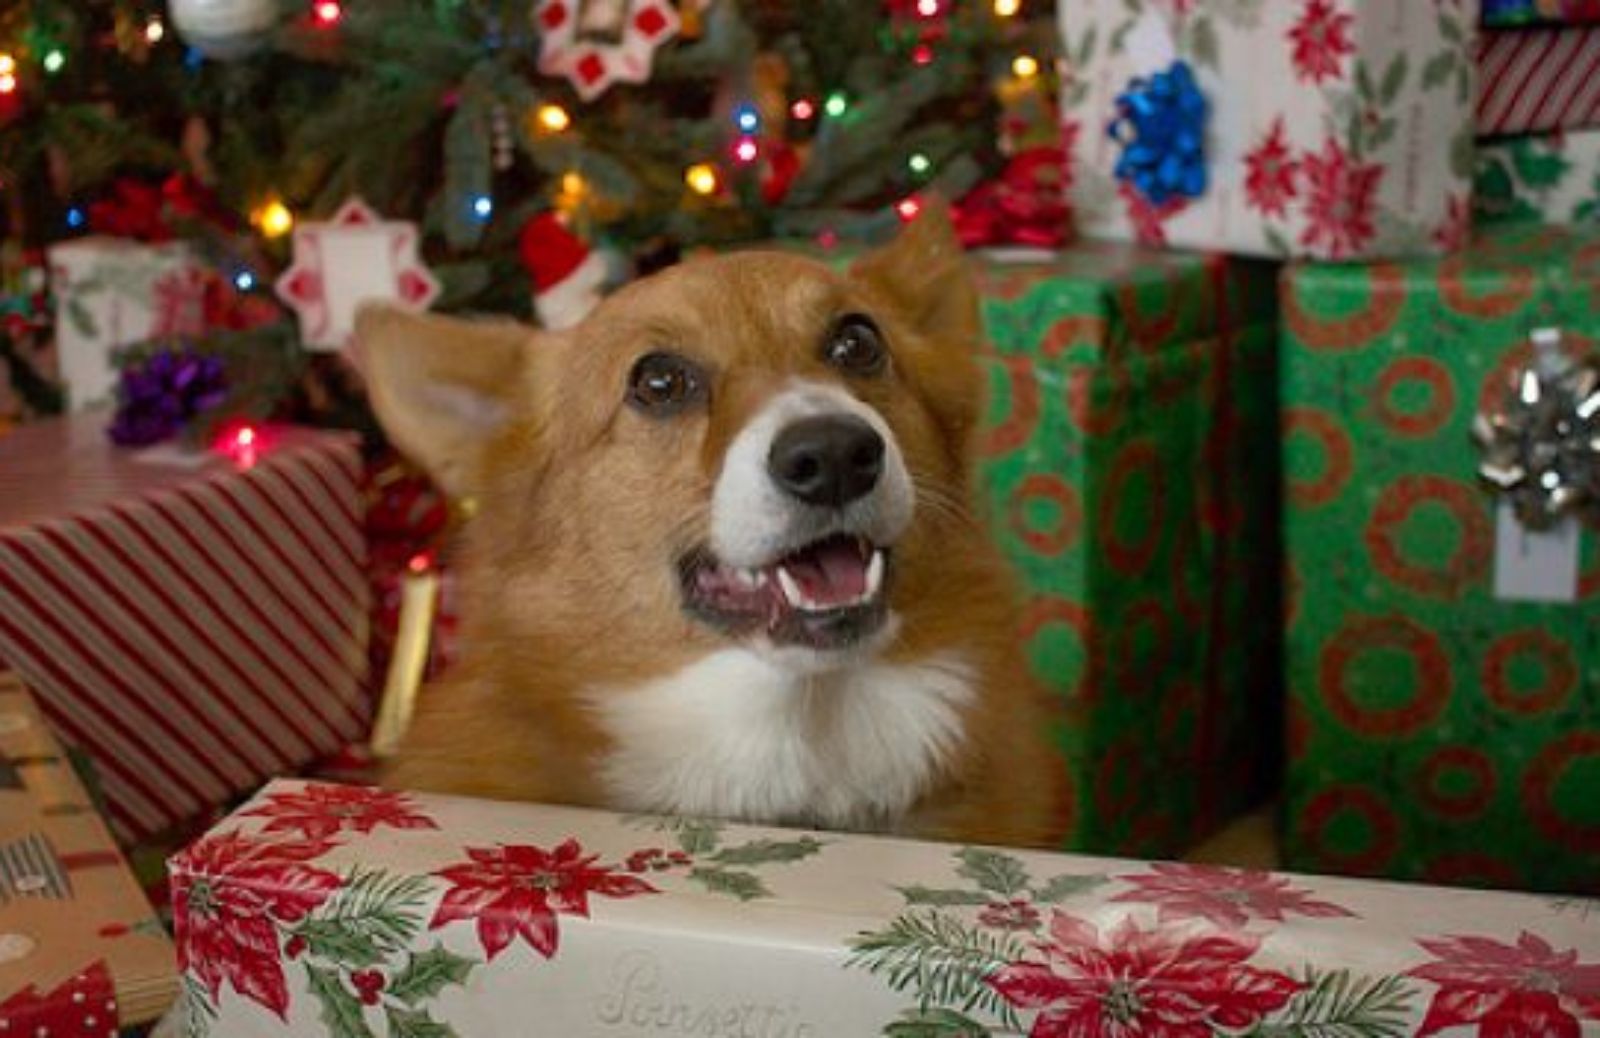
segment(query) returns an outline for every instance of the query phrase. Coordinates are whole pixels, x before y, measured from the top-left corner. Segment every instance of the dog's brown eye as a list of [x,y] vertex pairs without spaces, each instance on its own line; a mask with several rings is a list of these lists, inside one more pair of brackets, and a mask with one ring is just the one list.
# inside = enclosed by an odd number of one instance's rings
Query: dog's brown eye
[[882,371],[887,361],[887,354],[879,329],[867,318],[860,315],[849,315],[840,320],[830,335],[824,347],[824,355],[828,364],[855,375],[876,375]]
[[699,401],[704,394],[704,379],[698,367],[683,357],[670,353],[658,352],[645,355],[636,362],[630,374],[628,400],[635,407],[651,415],[664,416],[674,414]]

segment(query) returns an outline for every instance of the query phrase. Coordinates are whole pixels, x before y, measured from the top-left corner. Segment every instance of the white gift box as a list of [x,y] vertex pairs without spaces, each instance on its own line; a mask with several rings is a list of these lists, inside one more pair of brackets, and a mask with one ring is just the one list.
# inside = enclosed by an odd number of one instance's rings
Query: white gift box
[[55,330],[59,370],[71,410],[81,410],[110,401],[118,379],[112,356],[118,348],[161,336],[196,335],[204,331],[204,272],[185,243],[145,244],[123,238],[92,236],[52,245],[47,252],[56,311]]
[[[1058,6],[1063,58],[1062,116],[1069,163],[1069,189],[1078,226],[1086,236],[1249,254],[1340,260],[1441,252],[1463,245],[1468,231],[1473,152],[1473,65],[1471,49],[1478,7],[1474,0],[1064,0]],[[1118,97],[1181,60],[1189,64],[1208,107],[1203,133],[1207,185],[1197,196],[1155,200],[1114,173],[1126,146],[1107,131],[1119,112]]]
[[278,781],[171,863],[188,1033],[221,1035],[726,1036],[837,1038],[876,1035],[1332,1035],[1491,1034],[1600,1034],[1600,904],[1537,897],[719,825]]

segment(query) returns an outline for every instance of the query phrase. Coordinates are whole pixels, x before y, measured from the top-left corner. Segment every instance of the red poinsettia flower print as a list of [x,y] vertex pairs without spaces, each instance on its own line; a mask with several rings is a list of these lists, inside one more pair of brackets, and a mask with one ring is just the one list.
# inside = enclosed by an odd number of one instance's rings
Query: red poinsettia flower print
[[1245,157],[1246,171],[1245,191],[1247,204],[1268,216],[1281,218],[1285,216],[1287,203],[1296,197],[1300,164],[1293,158],[1287,141],[1284,120],[1280,114],[1274,121],[1268,132]]
[[1284,1005],[1303,985],[1284,974],[1246,965],[1259,946],[1259,938],[1249,934],[1183,935],[1158,928],[1143,930],[1130,916],[1103,937],[1095,926],[1058,910],[1053,914],[1050,941],[1038,946],[1046,961],[1013,963],[989,977],[987,983],[1016,1008],[1041,1010],[1029,1033],[1036,1038],[1212,1038],[1215,1029],[1244,1030]]
[[1181,918],[1201,918],[1228,929],[1244,928],[1252,918],[1280,922],[1290,914],[1321,918],[1344,917],[1354,914],[1337,905],[1309,897],[1309,891],[1294,887],[1288,879],[1245,869],[1166,863],[1152,864],[1150,873],[1119,877],[1134,888],[1111,899],[1118,902],[1147,903],[1158,905],[1158,919],[1164,923]]
[[1576,949],[1559,952],[1535,934],[1522,932],[1514,946],[1487,937],[1461,936],[1418,941],[1437,961],[1409,970],[1409,975],[1439,984],[1418,1034],[1422,1038],[1453,1028],[1477,1024],[1480,1038],[1578,1038],[1583,1029],[1580,1020],[1600,1021],[1600,961],[1580,963]]
[[329,840],[345,830],[366,834],[381,826],[409,830],[438,828],[433,820],[416,809],[415,801],[409,795],[369,787],[326,784],[313,784],[294,790],[269,794],[264,802],[241,816],[266,818],[265,832],[295,832],[310,840]]
[[1343,58],[1353,53],[1355,48],[1350,36],[1353,18],[1348,12],[1338,10],[1334,0],[1306,0],[1299,19],[1288,32],[1292,48],[1291,60],[1297,77],[1303,82],[1320,83],[1326,79],[1341,78]]
[[589,894],[620,898],[660,892],[639,878],[619,872],[615,866],[595,866],[598,855],[585,855],[577,841],[570,839],[549,851],[534,846],[516,845],[491,848],[466,848],[469,862],[444,868],[437,873],[451,884],[429,926],[436,929],[454,921],[473,920],[486,955],[492,959],[520,936],[545,958],[554,957],[558,944],[557,913],[587,917]]
[[1183,210],[1188,204],[1188,199],[1176,196],[1169,199],[1160,206],[1155,206],[1139,191],[1126,181],[1119,185],[1118,193],[1122,200],[1138,241],[1147,246],[1166,246],[1165,222]]
[[1346,258],[1364,246],[1375,235],[1374,216],[1376,197],[1384,172],[1382,165],[1354,162],[1336,140],[1331,137],[1326,140],[1320,153],[1305,153],[1301,162],[1307,193],[1305,204],[1307,223],[1300,240],[1302,245],[1321,252],[1329,259]]
[[340,877],[307,863],[330,850],[328,844],[312,841],[259,842],[236,832],[206,837],[178,856],[172,893],[179,968],[195,977],[215,1000],[224,981],[240,994],[285,1018],[289,1001],[278,944],[279,924],[293,925],[324,902],[340,885]]

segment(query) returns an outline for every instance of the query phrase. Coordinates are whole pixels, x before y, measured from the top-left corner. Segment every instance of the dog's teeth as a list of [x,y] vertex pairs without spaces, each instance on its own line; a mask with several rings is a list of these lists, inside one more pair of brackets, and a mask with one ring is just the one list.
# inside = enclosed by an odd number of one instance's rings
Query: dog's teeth
[[759,588],[762,579],[756,571],[746,568],[739,568],[734,571],[735,582],[742,588],[748,590]]
[[803,608],[806,603],[806,599],[798,584],[785,568],[779,566],[776,571],[778,581],[784,597],[790,606],[796,608]]
[[878,593],[881,587],[885,569],[885,560],[882,552],[874,550],[866,572],[863,599],[870,599]]

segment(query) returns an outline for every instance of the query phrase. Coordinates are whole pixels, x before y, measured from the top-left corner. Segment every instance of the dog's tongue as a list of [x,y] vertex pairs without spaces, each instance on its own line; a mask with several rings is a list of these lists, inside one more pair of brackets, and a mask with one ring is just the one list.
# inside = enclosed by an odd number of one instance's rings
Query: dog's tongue
[[782,565],[809,599],[822,606],[853,604],[863,596],[867,586],[867,562],[855,541],[840,538],[829,540],[808,548],[784,560]]

